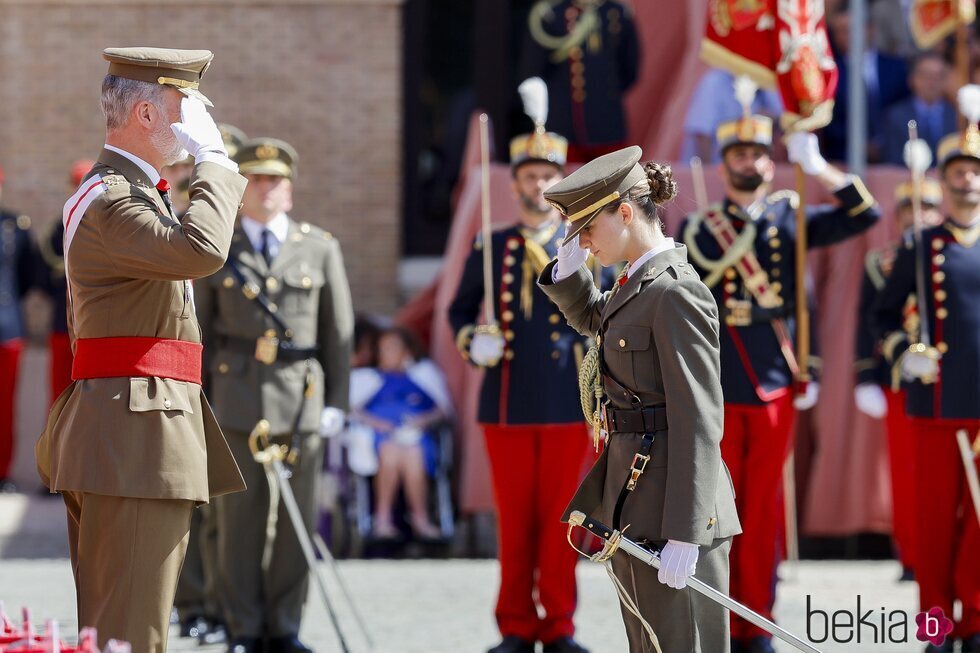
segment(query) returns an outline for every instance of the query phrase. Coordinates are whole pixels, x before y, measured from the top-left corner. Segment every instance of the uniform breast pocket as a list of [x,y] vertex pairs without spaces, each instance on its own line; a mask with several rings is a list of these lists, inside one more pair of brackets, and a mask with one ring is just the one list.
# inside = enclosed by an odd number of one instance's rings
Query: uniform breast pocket
[[283,285],[281,303],[283,309],[290,314],[316,314],[320,290],[326,281],[323,271],[311,268],[305,265],[300,265],[286,271],[283,277]]
[[186,383],[169,379],[139,377],[130,379],[130,398],[129,407],[130,411],[143,413],[154,412],[160,412],[178,414],[182,413],[193,414],[193,409],[188,394]]
[[603,354],[609,373],[618,381],[634,391],[643,390],[638,385],[638,381],[644,379],[648,375],[644,370],[652,364],[649,352],[651,345],[651,330],[648,326],[634,325],[610,325],[606,332],[603,343]]

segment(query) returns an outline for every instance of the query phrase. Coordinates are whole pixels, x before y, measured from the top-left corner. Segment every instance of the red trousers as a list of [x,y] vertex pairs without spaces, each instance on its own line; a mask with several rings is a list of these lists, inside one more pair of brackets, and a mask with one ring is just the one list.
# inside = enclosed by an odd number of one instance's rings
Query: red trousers
[[52,332],[49,337],[49,385],[50,391],[49,402],[53,403],[57,398],[72,382],[71,374],[72,370],[73,356],[69,337],[67,333]]
[[[770,619],[774,601],[773,582],[776,563],[777,539],[783,521],[781,493],[783,468],[789,452],[795,413],[790,392],[762,406],[724,404],[724,434],[721,444],[722,457],[731,474],[736,497],[736,505],[743,532],[734,539],[730,555],[730,592],[732,597]],[[732,614],[731,638],[743,641],[766,634],[763,630]]]
[[915,439],[916,463],[916,510],[918,545],[915,572],[919,586],[920,609],[925,611],[937,606],[952,620],[954,599],[962,601],[962,617],[951,636],[965,638],[980,632],[980,529],[968,488],[963,464],[956,441],[956,431],[965,428],[972,443],[980,427],[980,420],[912,419],[911,423]]
[[898,552],[898,557],[904,567],[915,570],[916,537],[915,508],[916,499],[915,480],[915,461],[916,455],[914,435],[910,421],[905,412],[906,391],[893,392],[888,388],[883,388],[888,403],[885,421],[889,451],[889,460],[891,479],[893,510],[893,539]]
[[573,617],[577,600],[575,569],[578,555],[566,541],[567,526],[559,520],[579,484],[584,460],[591,450],[592,442],[586,425],[577,424],[512,426],[483,425],[489,457],[498,518],[498,552],[501,580],[495,615],[501,634],[547,643],[574,633]]
[[20,339],[12,339],[0,343],[0,479],[8,477],[13,458],[15,438],[14,428],[15,422],[14,410],[17,374],[23,344]]

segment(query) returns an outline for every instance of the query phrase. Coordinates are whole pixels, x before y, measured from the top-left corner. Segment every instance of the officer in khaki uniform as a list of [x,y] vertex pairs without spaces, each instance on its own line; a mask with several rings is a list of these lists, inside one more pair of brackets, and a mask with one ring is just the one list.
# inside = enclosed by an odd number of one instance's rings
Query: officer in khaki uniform
[[[36,450],[39,473],[51,491],[62,491],[67,508],[70,551],[78,599],[78,624],[97,627],[100,647],[109,637],[131,642],[134,653],[166,651],[169,618],[179,571],[184,557],[193,507],[216,495],[244,490],[243,480],[201,389],[201,342],[190,279],[215,273],[225,261],[230,246],[235,216],[246,182],[225,153],[219,133],[197,87],[212,58],[212,52],[140,48],[106,49],[110,72],[103,82],[102,102],[107,124],[106,144],[96,164],[64,207],[66,273],[69,299],[68,326],[74,353],[73,382],[55,401]],[[181,220],[175,219],[159,169],[185,157],[187,150],[197,161],[190,187],[190,207]]]
[[[291,485],[311,534],[317,513],[316,489],[323,452],[322,435],[331,435],[342,429],[348,398],[353,322],[351,299],[339,244],[327,231],[289,219],[297,155],[289,144],[265,137],[245,142],[234,156],[249,184],[227,264],[219,273],[197,283],[198,311],[206,345],[206,365],[215,412],[250,488],[246,493],[223,498],[214,504],[218,530],[217,590],[232,638],[228,649],[239,653],[308,651],[298,638],[309,572],[287,512],[282,506],[270,506],[269,486],[262,465],[253,460],[247,437],[260,419],[268,420],[273,441],[290,447],[294,461]],[[271,508],[278,516],[274,537],[266,534]]]
[[[728,558],[732,537],[741,532],[729,475],[721,457],[723,409],[719,359],[718,311],[710,292],[688,262],[686,248],[664,237],[656,208],[677,193],[669,167],[651,163],[640,166],[641,148],[631,147],[597,158],[546,191],[544,197],[569,218],[571,226],[556,259],[543,270],[538,283],[575,329],[598,340],[583,362],[583,380],[590,388],[601,378],[603,427],[608,436],[605,449],[571,501],[563,519],[567,521],[573,509],[618,529],[627,528],[630,539],[649,542],[662,550],[660,573],[617,550],[612,560],[614,574],[638,606],[642,619],[651,626],[664,653],[728,652],[728,615],[722,607],[685,587],[696,567],[698,578],[726,593],[728,586]],[[585,263],[590,248],[605,267],[627,260],[627,269],[611,292],[599,292]],[[623,608],[631,653],[646,653],[655,650],[639,619]]]
[[[202,645],[225,643],[227,636],[222,614],[215,592],[215,571],[217,556],[217,531],[211,505],[202,505],[193,513],[189,543],[173,604],[178,614],[180,636],[197,638]],[[190,206],[188,193],[193,167],[193,158],[188,159],[166,169],[163,173],[173,188],[172,201],[175,212],[180,216]],[[243,131],[232,125],[218,122],[217,126],[229,156],[233,157],[241,145],[247,138]]]

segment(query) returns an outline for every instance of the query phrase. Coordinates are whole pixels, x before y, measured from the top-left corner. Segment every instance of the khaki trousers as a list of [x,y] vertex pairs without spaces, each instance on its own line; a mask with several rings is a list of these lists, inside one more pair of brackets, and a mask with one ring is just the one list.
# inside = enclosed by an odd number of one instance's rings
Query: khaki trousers
[[[262,464],[255,462],[249,449],[247,433],[226,432],[226,438],[247,485],[247,491],[214,498],[213,505],[218,532],[216,590],[231,636],[244,638],[298,636],[309,580],[309,570],[290,519],[280,500],[275,533],[267,533],[270,504],[269,484]],[[312,534],[318,517],[317,489],[323,457],[323,440],[316,434],[303,436],[300,460],[294,469],[290,484],[302,514],[307,532]],[[268,568],[261,566],[266,545],[272,547]],[[289,437],[276,437],[271,440],[278,444],[289,444]]]
[[[688,588],[679,591],[659,582],[657,570],[619,550],[612,559],[614,573],[637,603],[641,613],[657,635],[663,653],[730,653],[729,613],[723,607]],[[727,594],[729,571],[728,555],[731,547],[731,538],[716,539],[710,546],[701,546],[695,577]],[[628,637],[630,653],[653,653],[655,650],[638,619],[621,606]]]
[[70,553],[76,588],[79,627],[97,627],[100,649],[111,638],[131,643],[133,653],[162,653],[166,651],[170,616],[177,582],[187,546],[194,502],[186,500],[129,498],[65,491],[63,495],[67,510]]
[[222,620],[222,615],[215,596],[215,569],[217,553],[217,530],[212,505],[202,505],[193,511],[188,547],[177,588],[174,604],[181,621],[196,617],[206,617],[213,620]]

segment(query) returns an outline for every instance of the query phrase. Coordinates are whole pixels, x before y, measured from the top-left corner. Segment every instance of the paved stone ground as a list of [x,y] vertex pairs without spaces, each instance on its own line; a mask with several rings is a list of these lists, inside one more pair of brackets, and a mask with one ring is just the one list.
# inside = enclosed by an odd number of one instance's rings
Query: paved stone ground
[[[371,625],[376,653],[480,653],[497,638],[491,612],[497,584],[497,567],[494,561],[453,560],[447,561],[424,560],[420,561],[341,561],[341,572],[359,608]],[[916,607],[915,583],[896,583],[899,568],[893,563],[804,562],[792,569],[782,566],[783,580],[778,589],[777,621],[797,634],[806,635],[806,596],[810,595],[812,609],[856,611],[856,596],[861,595],[862,613],[872,609],[871,622],[880,623],[881,608],[913,612]],[[67,559],[0,559],[0,595],[11,613],[16,606],[32,606],[36,622],[51,617],[60,619],[64,633],[75,633],[73,586]],[[611,585],[600,567],[583,562],[579,565],[580,607],[576,619],[581,641],[595,653],[625,652],[626,642]],[[302,635],[320,653],[340,651],[327,615],[316,594],[311,593]],[[862,630],[862,644],[818,644],[824,653],[859,651],[883,653],[907,653],[923,649],[909,632],[912,643],[868,644],[875,635],[867,625]],[[340,619],[353,653],[366,651],[351,612],[333,584],[330,593],[340,613]],[[169,650],[220,653],[221,647],[202,648],[173,634]],[[813,637],[820,638],[825,630],[817,618],[812,621]],[[779,645],[778,653],[788,653],[794,649]]]

